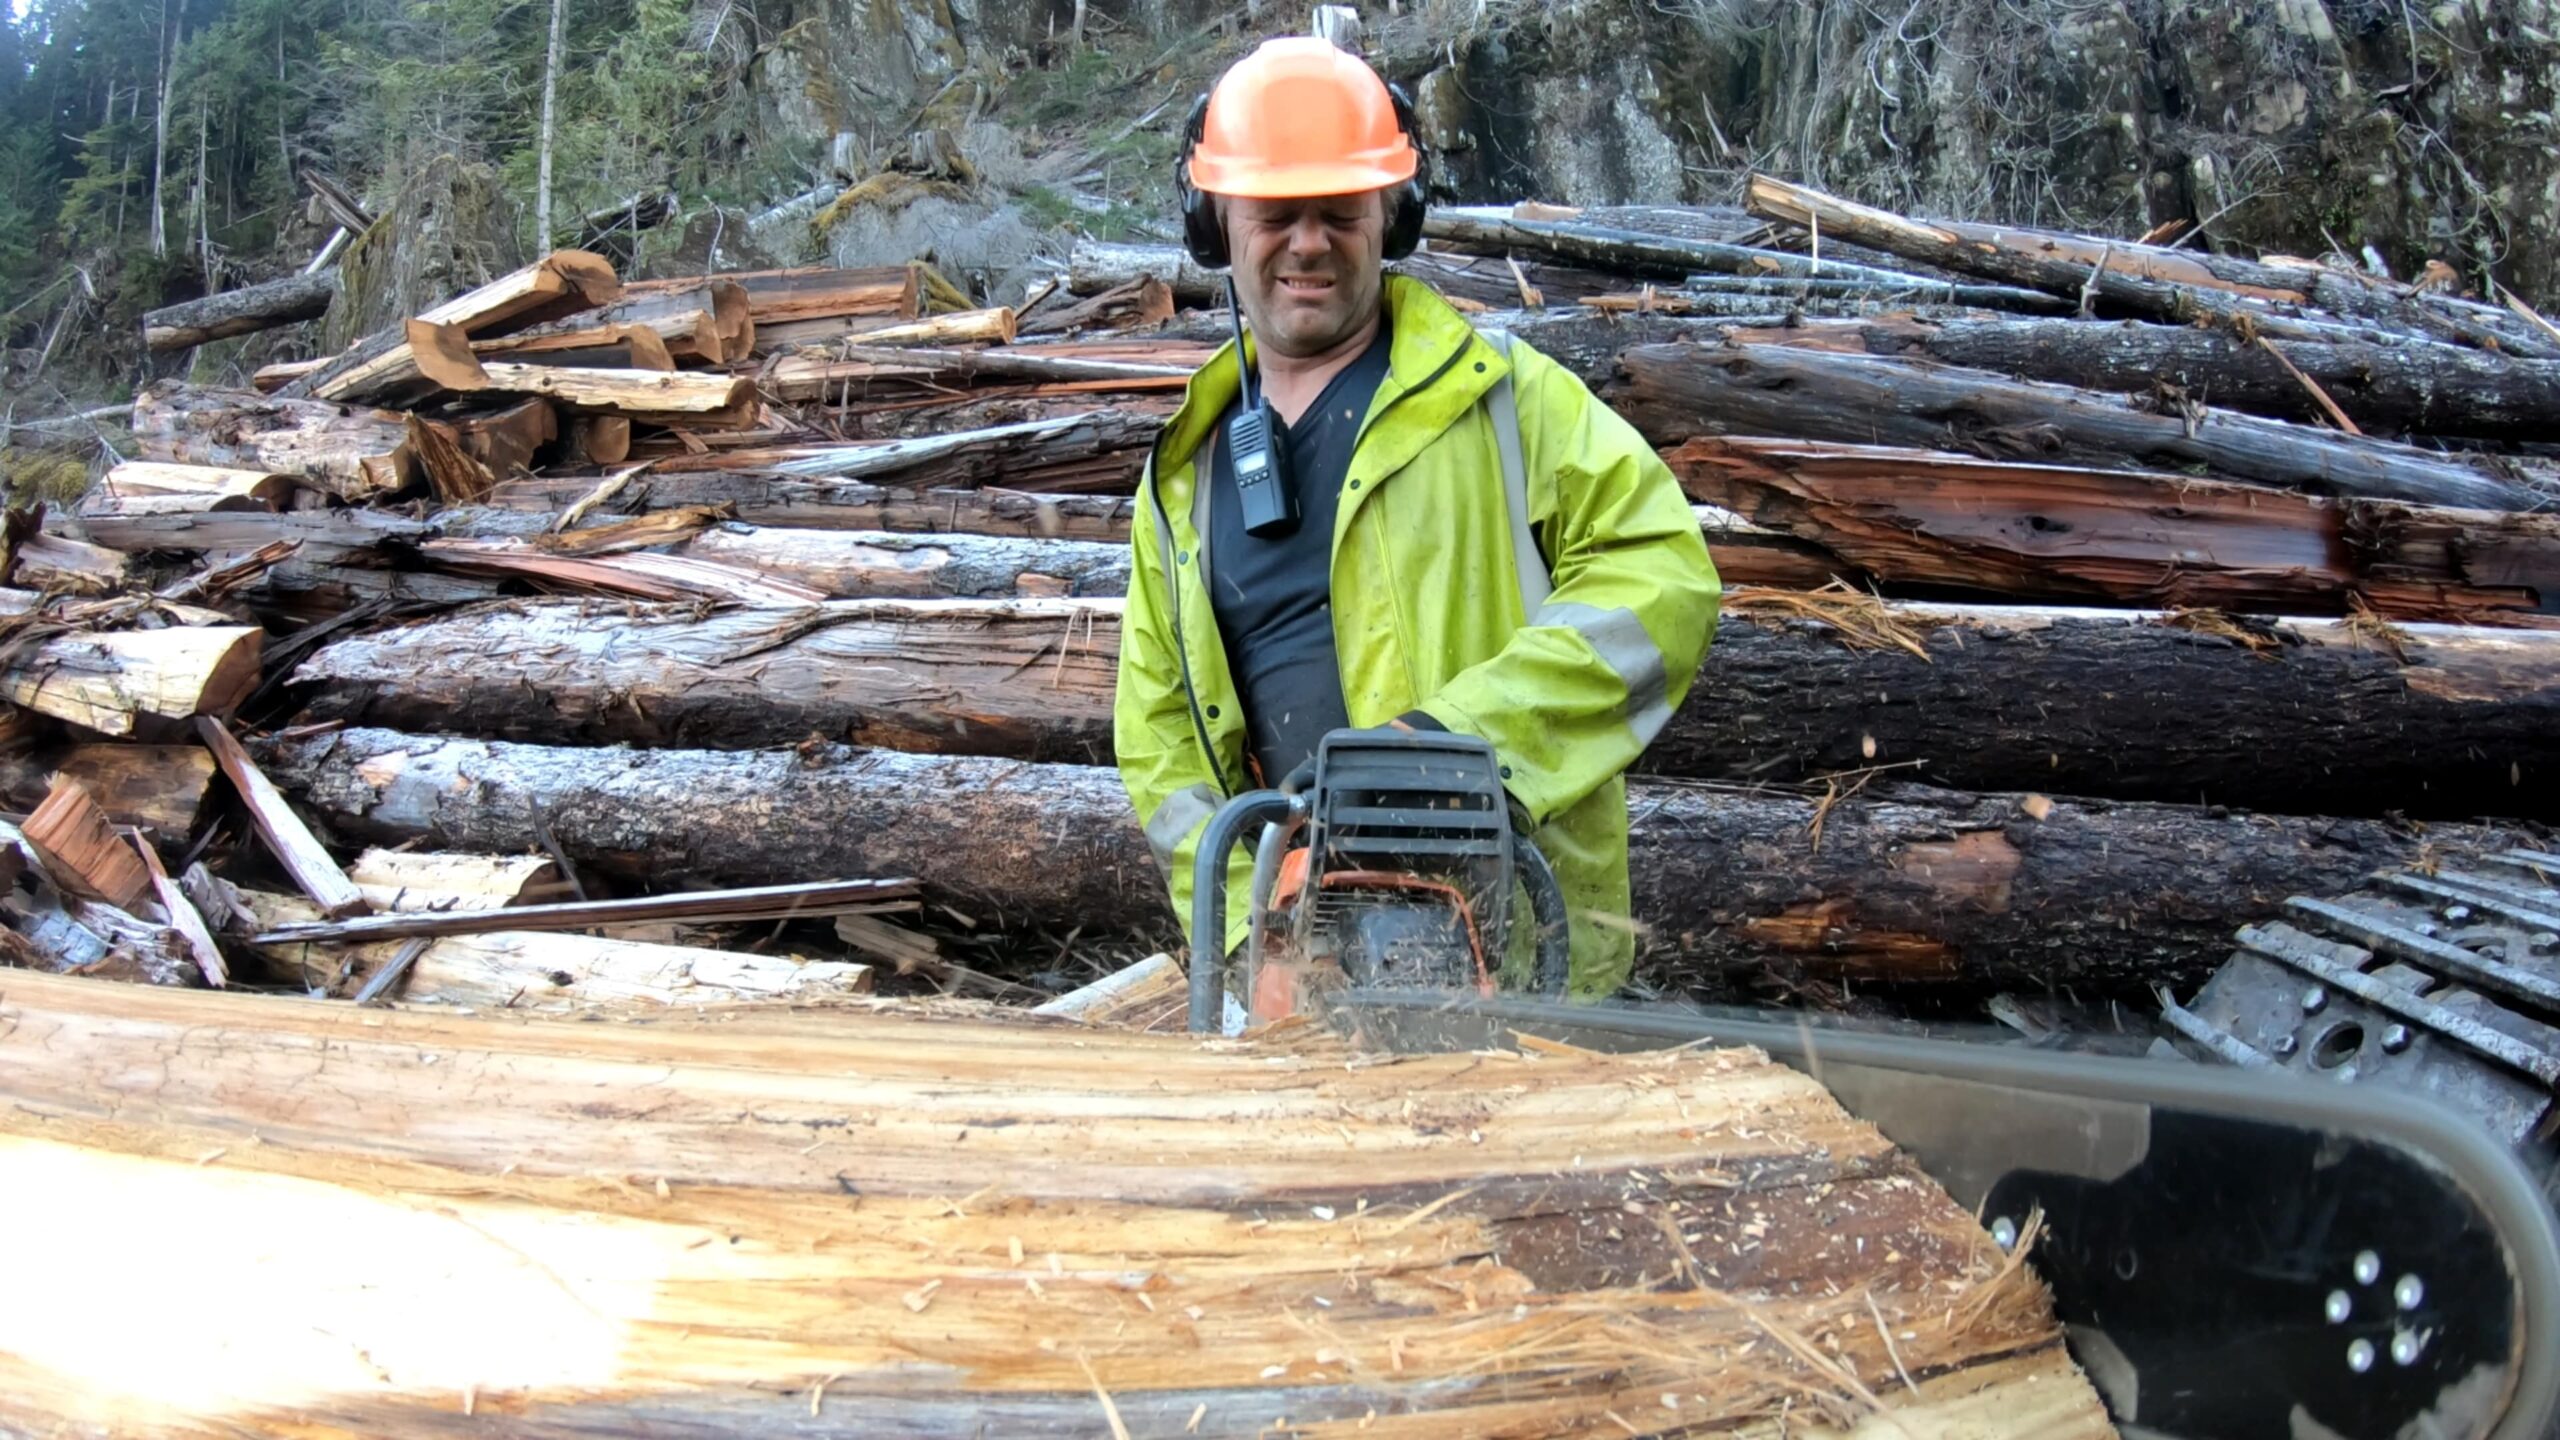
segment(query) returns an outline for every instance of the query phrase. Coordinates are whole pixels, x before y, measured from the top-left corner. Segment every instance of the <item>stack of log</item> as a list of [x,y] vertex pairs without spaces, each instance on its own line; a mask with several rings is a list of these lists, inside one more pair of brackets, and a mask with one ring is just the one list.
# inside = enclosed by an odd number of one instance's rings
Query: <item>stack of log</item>
[[[1728,589],[1716,647],[1631,787],[1640,986],[1654,991],[2022,989],[2134,996],[2208,972],[2234,932],[2292,894],[2349,886],[2371,869],[2524,838],[2560,805],[2560,334],[2523,305],[2492,306],[2325,265],[1894,216],[1763,178],[1745,211],[1452,211],[1403,269],[1575,370],[1661,453],[1690,496]],[[550,859],[601,892],[912,878],[922,924],[1137,956],[1178,938],[1111,761],[1109,714],[1135,482],[1157,428],[1226,327],[1207,277],[1170,250],[1091,246],[1017,308],[977,308],[924,265],[623,281],[597,256],[565,251],[333,356],[271,369],[253,394],[160,385],[135,408],[140,457],[109,472],[76,518],[12,528],[14,583],[108,596],[219,575],[225,625],[259,637],[249,684],[190,714],[244,714],[256,761],[346,861],[365,846]],[[147,738],[115,705],[174,684],[158,651],[89,690],[19,681],[43,757]],[[930,932],[859,916],[869,960],[932,951]],[[332,949],[332,984],[361,986],[370,960]]]

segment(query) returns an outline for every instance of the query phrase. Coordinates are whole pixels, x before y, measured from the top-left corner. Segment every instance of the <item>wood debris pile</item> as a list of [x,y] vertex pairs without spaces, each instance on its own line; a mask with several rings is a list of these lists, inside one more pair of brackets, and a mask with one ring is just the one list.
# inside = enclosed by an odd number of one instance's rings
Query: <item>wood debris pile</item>
[[[1690,494],[1730,593],[1713,653],[1631,787],[1640,986],[1718,994],[1742,985],[2054,987],[2132,994],[2201,976],[2264,905],[2452,845],[2503,844],[2560,815],[2560,339],[2540,317],[2329,267],[1974,225],[1918,223],[1764,178],[1742,211],[1446,211],[1402,269],[1577,371],[1663,455]],[[343,866],[371,848],[551,865],[500,901],[912,878],[911,914],[796,928],[775,945],[825,940],[809,962],[1030,979],[1029,935],[1128,960],[1176,940],[1145,843],[1109,764],[1116,637],[1135,479],[1156,429],[1226,328],[1207,277],[1173,251],[1092,245],[1020,308],[977,308],[925,265],[626,281],[598,256],[567,250],[333,355],[262,371],[257,394],[161,384],[135,407],[141,454],[111,469],[74,516],[19,517],[7,535],[21,631],[0,681],[16,704],[12,798],[31,811],[56,773],[88,777],[110,825],[151,825],[163,864],[263,849],[207,824],[201,720],[241,720],[247,752]],[[355,992],[390,941],[295,955],[290,978]],[[515,943],[535,971],[580,974],[567,935]]]

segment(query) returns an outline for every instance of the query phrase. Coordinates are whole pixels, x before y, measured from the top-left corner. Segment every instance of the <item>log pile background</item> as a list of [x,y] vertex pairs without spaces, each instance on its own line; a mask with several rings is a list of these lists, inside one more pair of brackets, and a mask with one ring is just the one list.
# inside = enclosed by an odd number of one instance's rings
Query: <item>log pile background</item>
[[[532,1007],[658,1003],[672,972],[723,996],[926,986],[1035,1001],[1174,943],[1172,918],[1109,761],[1109,710],[1134,482],[1156,428],[1224,330],[1207,278],[1170,250],[1094,245],[1018,308],[978,309],[926,265],[626,280],[599,256],[566,250],[349,348],[260,372],[257,393],[158,385],[135,408],[141,452],[107,472],[75,514],[14,515],[7,530],[6,784],[26,841],[10,949],[46,968]],[[2237,926],[2375,868],[2527,839],[2560,816],[2560,335],[2540,316],[2302,263],[1891,216],[1764,177],[1743,212],[1446,211],[1405,271],[1571,366],[1660,450],[1690,496],[1729,590],[1718,638],[1684,712],[1640,764],[1633,790],[1640,993],[1966,1009],[1999,989],[2135,1000],[2211,970]],[[916,882],[849,913],[391,939],[273,940],[286,924],[404,906],[502,907],[867,878]],[[87,803],[108,840],[177,878],[84,893],[95,859],[46,845]],[[245,300],[187,323],[248,324]]]

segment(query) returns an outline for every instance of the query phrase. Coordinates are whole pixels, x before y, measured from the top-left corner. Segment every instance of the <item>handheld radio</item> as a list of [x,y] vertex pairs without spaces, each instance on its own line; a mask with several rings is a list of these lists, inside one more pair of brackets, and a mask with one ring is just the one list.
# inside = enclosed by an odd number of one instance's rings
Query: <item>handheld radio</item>
[[1227,452],[1238,489],[1241,517],[1247,533],[1260,539],[1291,535],[1301,522],[1298,500],[1288,469],[1285,427],[1260,392],[1254,366],[1247,361],[1244,349],[1244,332],[1233,279],[1229,279],[1229,303],[1243,390],[1239,413],[1227,423],[1225,434]]

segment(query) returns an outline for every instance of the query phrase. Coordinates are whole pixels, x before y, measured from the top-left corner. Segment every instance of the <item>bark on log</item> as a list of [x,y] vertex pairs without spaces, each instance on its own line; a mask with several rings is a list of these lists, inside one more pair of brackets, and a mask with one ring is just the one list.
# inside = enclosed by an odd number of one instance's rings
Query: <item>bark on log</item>
[[1425,235],[1439,243],[1500,251],[1526,251],[1553,259],[1639,277],[1648,275],[1676,280],[1694,272],[1746,277],[1855,282],[1910,301],[1963,304],[2036,313],[2052,313],[2067,308],[2064,302],[2037,290],[2003,285],[1955,285],[1901,272],[1722,242],[1692,239],[1565,221],[1500,219],[1443,212],[1432,213],[1425,221]]
[[153,353],[169,352],[323,316],[340,289],[339,271],[333,266],[313,274],[297,274],[145,312],[142,323],[146,348]]
[[404,489],[421,474],[401,413],[190,386],[172,381],[146,388],[135,404],[131,427],[145,459],[278,472],[303,477],[342,499],[357,503]]
[[2361,604],[2390,619],[2533,623],[2537,608],[2560,612],[2560,517],[2316,497],[2176,476],[1983,461],[1937,452],[1799,441],[1700,438],[1664,452],[1691,497],[1824,549],[1848,572],[1903,587],[1940,587],[1992,595],[2300,613],[2344,613]]
[[1760,217],[1801,225],[1951,270],[2076,298],[2086,290],[2124,311],[2181,324],[2208,316],[2230,323],[2246,317],[2268,330],[2317,339],[2342,327],[2288,318],[2281,307],[2315,306],[2401,333],[2543,359],[2560,359],[2560,345],[2485,307],[2464,306],[2459,313],[2315,267],[2270,267],[2174,250],[2000,226],[1947,222],[1920,222],[1756,174],[1748,182],[1747,208]]
[[[2202,402],[2282,419],[2318,422],[2323,410],[2277,358],[2258,346],[2192,326],[1974,317],[1924,323],[1895,318],[1731,332],[1735,343],[1787,344],[1895,357],[1925,355],[1951,365],[2123,394],[2150,395],[2167,382]],[[2512,359],[2454,346],[2415,343],[2392,346],[2322,341],[2277,342],[2283,358],[2312,378],[2364,429],[2521,440],[2546,438],[2560,412],[2560,362]]]
[[[2098,1396],[2070,1363],[2043,1287],[1904,1156],[1805,1077],[1749,1052],[1366,1057],[1315,1040],[1204,1048],[1189,1038],[854,1010],[730,1016],[717,1025],[561,1025],[109,987],[13,977],[0,1172],[18,1197],[0,1259],[30,1295],[151,1294],[119,1315],[56,1298],[0,1317],[0,1423],[42,1434],[76,1426],[189,1439],[284,1428],[432,1435],[478,1401],[517,1435],[870,1433],[950,1440],[979,1435],[1248,1435],[1286,1414],[1296,1429],[1349,1432],[1381,1415],[1408,1439],[1621,1433],[1609,1419],[1674,1397],[1684,1428],[1771,1434],[1854,1382],[1867,1432],[2095,1440],[2111,1432]],[[174,1400],[170,1355],[229,1324],[260,1336],[255,1356],[192,1369]],[[1811,1361],[1770,1342],[1770,1333],[1828,1339]],[[918,1338],[953,1335],[919,1376]],[[261,1246],[208,1246],[205,1235],[265,1234]]]
[[[1889,605],[1753,593],[1734,597],[1688,700],[1637,767],[1658,775],[1795,782],[1877,765],[1911,765],[1930,783],[2334,813],[2560,818],[2560,633],[2411,626],[2386,634],[2358,621],[2257,621],[2008,607]],[[297,673],[318,716],[396,729],[453,729],[502,739],[752,747],[820,737],[919,750],[1107,762],[1117,645],[1117,603],[852,604],[714,614],[554,601],[494,606],[343,639],[324,648]]]
[[[1715,990],[1765,976],[1775,960],[1857,980],[2146,995],[2148,984],[2198,982],[2226,958],[2232,933],[2291,895],[2351,887],[2373,868],[2515,841],[2514,832],[2438,826],[2422,836],[2383,822],[2242,815],[2180,807],[1875,787],[1830,803],[1748,787],[1632,784],[1634,905],[1652,951],[1639,979]],[[917,876],[928,896],[997,927],[1043,924],[1167,939],[1174,926],[1159,878],[1118,776],[1111,769],[810,746],[769,751],[597,750],[420,737],[362,728],[278,743],[269,764],[318,816],[350,837],[508,851],[533,843],[539,818],[579,866],[674,885],[869,874]]]
[[2201,418],[2147,413],[2113,398],[1938,365],[1776,346],[1649,345],[1632,347],[1619,356],[1620,375],[1604,396],[1655,444],[1667,445],[1699,435],[1778,435],[1802,439],[1967,450],[1991,458],[2153,469],[2205,467],[2216,476],[2320,494],[2390,499],[2476,509],[2532,510],[2547,502],[2531,488],[2454,459],[2393,443],[2209,410]]

